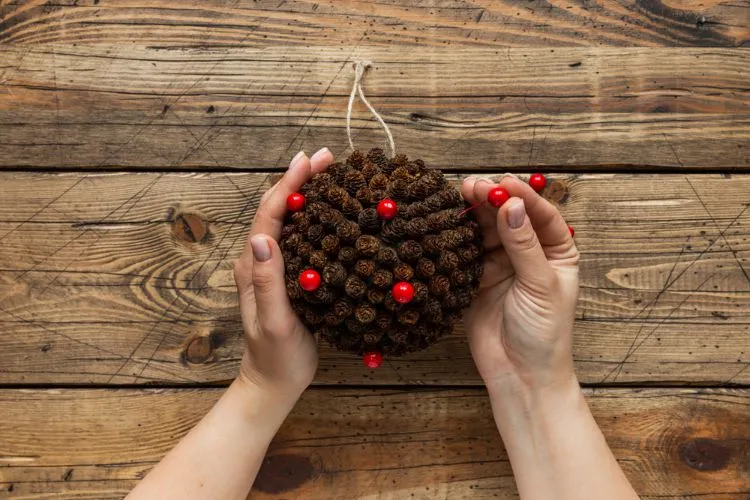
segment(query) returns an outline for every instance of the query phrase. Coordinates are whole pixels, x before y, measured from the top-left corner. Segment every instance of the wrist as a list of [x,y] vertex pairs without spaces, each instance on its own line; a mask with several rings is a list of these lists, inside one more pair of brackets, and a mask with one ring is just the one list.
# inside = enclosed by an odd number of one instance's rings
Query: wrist
[[548,419],[553,419],[564,413],[575,413],[582,409],[586,409],[586,403],[575,375],[571,372],[570,374],[543,385],[529,385],[520,378],[512,375],[507,376],[501,379],[496,379],[487,385],[494,416],[499,430],[505,439],[507,432],[516,435],[530,432],[533,426]]
[[262,427],[272,429],[274,433],[281,425],[296,404],[301,392],[286,390],[267,385],[259,384],[241,373],[229,387],[228,395],[235,400],[243,417]]

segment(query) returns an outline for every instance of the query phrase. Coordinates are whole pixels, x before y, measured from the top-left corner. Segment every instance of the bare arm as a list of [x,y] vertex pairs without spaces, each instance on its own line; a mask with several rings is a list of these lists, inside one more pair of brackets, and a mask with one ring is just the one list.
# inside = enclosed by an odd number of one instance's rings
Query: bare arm
[[576,380],[572,379],[567,387],[560,387],[553,390],[536,392],[518,388],[496,387],[490,391],[494,416],[508,453],[521,497],[525,499],[634,499],[638,498],[612,454],[583,397]]
[[242,378],[238,378],[228,389],[217,403],[201,421],[147,476],[126,498],[133,500],[148,499],[245,499],[257,474],[269,444],[296,401],[296,394],[275,394],[254,385]]
[[262,197],[244,252],[235,265],[235,280],[237,284],[246,345],[239,376],[210,411],[128,496],[128,500],[233,500],[244,500],[249,493],[270,442],[304,390],[311,382],[317,367],[318,357],[314,339],[294,313],[288,300],[284,278],[284,263],[278,243],[285,213],[287,196],[298,189],[313,173],[324,170],[333,160],[331,153],[324,148],[310,158],[301,153],[295,158],[283,178]]
[[[489,391],[495,420],[507,450],[522,499],[634,499],[638,498],[615,459],[590,412],[573,371],[572,350],[572,329],[578,293],[578,252],[564,220],[556,208],[515,177],[506,175],[499,185],[512,196],[499,210],[485,204],[477,210],[477,217],[484,230],[486,252],[485,269],[478,296],[466,314],[467,330],[473,357]],[[488,192],[497,186],[486,180],[469,178],[462,185],[462,194],[471,203],[486,200]]]

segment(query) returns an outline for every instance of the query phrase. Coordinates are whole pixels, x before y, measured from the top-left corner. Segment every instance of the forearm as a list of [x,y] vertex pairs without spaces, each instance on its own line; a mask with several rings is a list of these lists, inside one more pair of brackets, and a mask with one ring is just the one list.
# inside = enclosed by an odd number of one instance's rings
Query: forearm
[[178,499],[182,500],[199,499],[245,499],[259,470],[268,446],[296,400],[295,395],[272,394],[238,378],[228,389],[216,404],[194,429],[165,457],[127,497],[131,500],[157,499],[161,500]]
[[509,456],[521,498],[537,500],[550,499],[634,499],[638,498],[611,452],[587,405],[576,380],[572,378],[566,386],[536,393],[519,388],[514,384],[506,384],[502,387],[490,388],[494,415]]

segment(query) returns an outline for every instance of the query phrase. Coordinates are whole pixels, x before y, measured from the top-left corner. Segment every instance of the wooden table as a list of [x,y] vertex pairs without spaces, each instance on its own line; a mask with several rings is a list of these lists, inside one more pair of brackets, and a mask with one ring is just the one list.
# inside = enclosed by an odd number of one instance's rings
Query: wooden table
[[[208,409],[237,371],[242,339],[231,271],[260,196],[295,152],[328,145],[339,156],[346,154],[345,113],[355,58],[374,60],[365,90],[391,126],[399,149],[454,174],[545,171],[552,181],[548,193],[574,227],[582,258],[581,294],[574,339],[576,367],[596,417],[620,463],[643,498],[746,499],[750,493],[750,53],[750,2],[746,0],[458,1],[110,0],[0,1],[0,489],[0,498],[121,498]],[[322,346],[319,374],[274,443],[251,498],[446,498],[510,498],[516,496],[510,468],[461,330],[426,351],[386,362],[380,371],[364,370],[359,359]],[[382,144],[382,134],[363,106],[354,109],[355,142],[364,148]]]

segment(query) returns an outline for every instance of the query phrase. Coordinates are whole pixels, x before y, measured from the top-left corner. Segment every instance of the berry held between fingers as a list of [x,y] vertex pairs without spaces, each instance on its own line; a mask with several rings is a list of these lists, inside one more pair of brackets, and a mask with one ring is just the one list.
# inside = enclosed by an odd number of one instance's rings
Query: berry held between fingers
[[510,199],[510,193],[505,189],[499,186],[496,186],[489,191],[487,198],[488,203],[494,207],[499,208],[506,202]]

